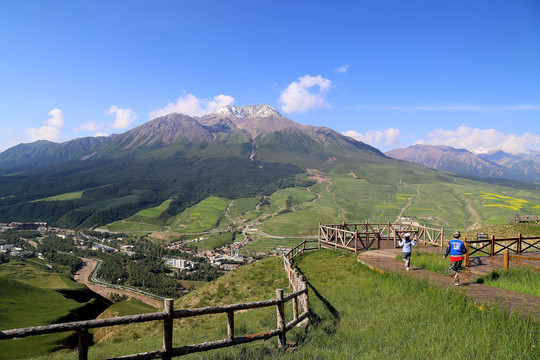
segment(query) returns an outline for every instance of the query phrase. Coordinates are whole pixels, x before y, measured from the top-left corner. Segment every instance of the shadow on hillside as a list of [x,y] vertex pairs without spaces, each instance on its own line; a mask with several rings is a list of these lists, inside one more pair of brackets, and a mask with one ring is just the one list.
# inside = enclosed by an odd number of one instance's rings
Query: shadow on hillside
[[323,318],[314,312],[314,308],[310,306],[312,312],[311,321],[314,326],[323,326],[323,330],[327,335],[331,335],[335,333],[338,324],[340,320],[340,314],[336,308],[322,295],[304,275],[301,269],[297,267],[298,272],[303,275],[306,281],[308,288],[308,293],[310,298],[315,296],[323,303],[325,307],[331,315],[333,319],[330,324],[323,325]]

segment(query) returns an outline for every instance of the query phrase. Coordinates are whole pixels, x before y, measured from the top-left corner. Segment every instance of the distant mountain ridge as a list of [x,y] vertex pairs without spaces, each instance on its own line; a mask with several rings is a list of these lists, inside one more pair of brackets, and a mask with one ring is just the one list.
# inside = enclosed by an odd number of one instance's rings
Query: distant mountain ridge
[[0,153],[0,169],[20,167],[30,167],[54,165],[81,159],[93,149],[108,142],[115,137],[112,135],[108,137],[87,137],[79,138],[62,143],[57,143],[45,140],[41,140],[27,144],[19,144]]
[[[21,144],[0,153],[0,169],[24,165],[33,168],[41,166],[59,164],[72,161],[123,156],[122,153],[138,154],[153,153],[157,156],[168,156],[174,151],[188,154],[192,148],[196,152],[202,151],[205,156],[212,156],[221,153],[217,148],[227,142],[229,149],[232,143],[239,147],[234,153],[239,156],[258,156],[263,160],[266,156],[276,162],[275,154],[281,151],[267,151],[267,144],[272,138],[279,143],[290,137],[294,138],[294,149],[288,144],[290,151],[298,151],[302,154],[313,153],[324,153],[329,157],[334,157],[334,151],[342,150],[328,148],[329,144],[335,141],[341,147],[365,151],[380,156],[384,155],[377,149],[327,128],[299,124],[283,116],[275,109],[266,104],[241,107],[226,106],[216,112],[199,117],[194,117],[177,113],[173,113],[153,119],[133,129],[114,136],[98,138],[91,137],[72,140],[60,144],[44,141],[27,144]],[[51,149],[56,149],[54,153],[64,154],[51,160]],[[170,150],[165,149],[170,146]]]
[[442,170],[464,175],[478,177],[507,179],[532,182],[540,179],[540,162],[535,162],[533,158],[527,160],[522,156],[509,155],[503,152],[499,152],[489,155],[477,155],[465,149],[457,149],[450,146],[417,144],[406,148],[400,148],[385,152],[385,155],[396,159],[410,161],[435,169]]

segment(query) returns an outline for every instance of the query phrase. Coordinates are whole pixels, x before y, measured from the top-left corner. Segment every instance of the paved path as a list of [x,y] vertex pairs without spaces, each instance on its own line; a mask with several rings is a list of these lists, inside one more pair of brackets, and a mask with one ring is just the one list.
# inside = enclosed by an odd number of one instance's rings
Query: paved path
[[[382,249],[363,252],[358,257],[358,261],[378,271],[388,271],[405,273],[409,276],[422,279],[426,279],[433,284],[446,288],[465,293],[468,297],[472,299],[477,306],[485,305],[504,308],[512,312],[526,314],[530,314],[538,321],[540,321],[540,297],[524,294],[517,292],[498,288],[483,284],[478,284],[473,282],[474,278],[479,277],[477,272],[483,268],[479,267],[473,272],[461,272],[461,286],[454,286],[452,277],[435,273],[416,267],[412,264],[410,271],[406,271],[403,262],[395,258],[400,253],[401,249],[383,248]],[[487,273],[493,269],[494,263],[487,264],[487,259],[484,259],[483,271],[487,271]],[[438,248],[428,248],[420,247],[421,251],[429,250],[442,253],[445,250]]]
[[87,286],[91,290],[105,297],[109,297],[111,293],[115,293],[121,295],[126,295],[130,297],[136,298],[150,305],[159,309],[163,306],[163,303],[160,301],[137,293],[125,290],[107,287],[102,285],[93,284],[88,282],[88,278],[95,267],[96,267],[97,263],[96,261],[91,259],[81,258],[83,265],[77,272],[74,276],[74,280]]

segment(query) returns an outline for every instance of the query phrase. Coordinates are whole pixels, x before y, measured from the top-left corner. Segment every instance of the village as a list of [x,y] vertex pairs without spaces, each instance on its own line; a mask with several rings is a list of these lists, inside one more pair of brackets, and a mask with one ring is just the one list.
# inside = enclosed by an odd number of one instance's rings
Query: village
[[[136,245],[126,244],[123,237],[110,233],[99,233],[51,227],[46,223],[41,222],[27,223],[12,222],[8,224],[0,223],[0,252],[15,257],[35,257],[43,258],[41,253],[37,252],[37,244],[47,235],[54,235],[63,239],[69,238],[77,248],[85,249],[105,253],[122,253],[132,256],[136,253],[132,250]],[[247,257],[241,254],[241,249],[247,245],[249,241],[235,242],[224,245],[212,250],[200,250],[187,244],[197,242],[205,238],[201,237],[190,241],[181,240],[164,246],[164,249],[175,250],[201,260],[197,261],[187,260],[181,257],[166,256],[162,257],[166,264],[173,268],[187,271],[198,268],[201,262],[209,264],[224,271],[234,270],[245,263],[250,263],[254,261],[254,257]],[[42,235],[31,240],[23,237],[21,241],[10,241],[3,239],[1,234],[6,230],[25,231],[37,231]],[[272,255],[269,253],[256,253],[258,257]]]

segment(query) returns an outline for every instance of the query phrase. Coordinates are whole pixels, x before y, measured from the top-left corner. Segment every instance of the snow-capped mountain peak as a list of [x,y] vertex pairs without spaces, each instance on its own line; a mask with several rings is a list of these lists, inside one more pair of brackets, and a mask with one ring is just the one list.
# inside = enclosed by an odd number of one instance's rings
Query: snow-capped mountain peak
[[239,118],[245,118],[250,116],[261,117],[266,117],[279,116],[280,114],[277,110],[266,104],[260,105],[250,105],[242,107],[237,107],[233,105],[228,105],[218,110],[216,113],[222,115],[232,115]]

